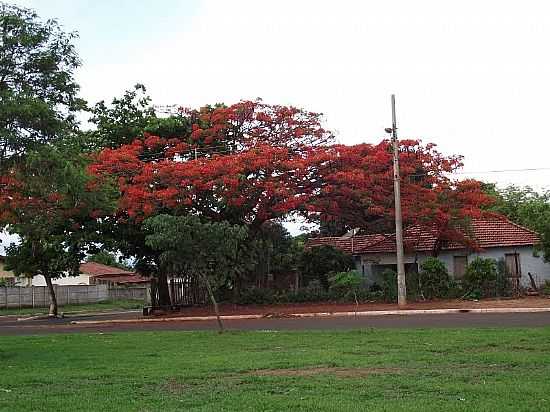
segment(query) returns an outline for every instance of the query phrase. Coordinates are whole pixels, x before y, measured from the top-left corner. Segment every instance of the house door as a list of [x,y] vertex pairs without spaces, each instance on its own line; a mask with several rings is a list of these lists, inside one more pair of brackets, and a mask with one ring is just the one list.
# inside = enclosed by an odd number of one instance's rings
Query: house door
[[519,291],[519,287],[521,275],[521,270],[520,257],[518,253],[512,253],[510,254],[505,254],[505,258],[506,274],[511,284],[514,294],[517,294]]

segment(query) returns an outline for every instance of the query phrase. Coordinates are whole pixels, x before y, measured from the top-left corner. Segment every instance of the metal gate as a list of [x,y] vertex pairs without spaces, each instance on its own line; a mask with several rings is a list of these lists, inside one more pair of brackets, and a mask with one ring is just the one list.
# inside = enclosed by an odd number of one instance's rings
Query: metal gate
[[[171,305],[174,308],[197,305],[200,305],[208,303],[208,293],[206,288],[196,277],[184,276],[186,277],[172,278],[169,279],[168,283]],[[151,306],[154,308],[160,307],[159,300],[158,282],[156,278],[151,278]]]

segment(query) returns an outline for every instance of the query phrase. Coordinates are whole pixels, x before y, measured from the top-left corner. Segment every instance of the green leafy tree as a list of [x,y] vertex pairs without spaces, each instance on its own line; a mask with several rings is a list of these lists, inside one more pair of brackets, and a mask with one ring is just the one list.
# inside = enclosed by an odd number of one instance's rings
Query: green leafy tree
[[538,192],[528,186],[520,187],[512,185],[500,190],[493,184],[485,184],[484,190],[494,198],[494,202],[489,208],[490,211],[496,212],[506,216],[509,220],[526,227],[540,234],[541,238],[541,243],[537,246],[537,250],[542,252],[545,260],[550,262],[550,191]]
[[22,242],[14,244],[7,249],[6,268],[21,276],[29,276],[42,275],[45,279],[50,295],[50,315],[57,316],[57,302],[52,280],[64,276],[78,275],[78,266],[88,252],[93,251],[100,240],[98,236],[98,224],[101,218],[114,211],[115,192],[110,185],[97,185],[87,171],[88,159],[81,155],[74,147],[60,145],[58,146],[43,146],[37,151],[30,152],[23,163],[12,169],[10,184],[3,186],[4,191],[9,193],[0,204],[0,226],[19,236]]
[[151,103],[151,99],[146,90],[145,86],[137,83],[133,88],[124,92],[122,97],[114,98],[109,106],[103,100],[95,104],[91,109],[92,116],[89,121],[96,126],[95,130],[87,132],[90,148],[96,150],[107,148],[117,148],[123,145],[128,144],[147,133],[157,136],[166,138],[181,137],[190,135],[191,129],[188,121],[185,117],[177,115],[171,115],[167,117],[158,117]]
[[[187,119],[182,116],[157,117],[145,87],[137,83],[132,89],[125,91],[121,97],[114,98],[109,105],[102,101],[92,107],[91,112],[92,116],[90,120],[95,126],[95,130],[85,132],[86,149],[93,152],[108,148],[114,149],[131,142],[147,133],[164,138],[170,138],[186,136],[190,135],[190,126]],[[135,269],[145,276],[157,278],[159,289],[159,300],[162,305],[171,305],[167,279],[167,274],[162,271],[159,265],[160,253],[147,245],[145,241],[146,236],[141,226],[141,222],[133,219],[126,214],[124,210],[119,210],[114,216],[103,219],[101,226],[101,232],[105,248],[127,259],[135,260]],[[152,150],[144,155],[144,159],[154,162],[159,159],[157,151]]]
[[220,331],[224,329],[220,319],[218,305],[215,296],[215,290],[227,283],[234,275],[234,269],[239,263],[237,259],[239,248],[247,236],[247,229],[241,226],[231,225],[226,222],[206,222],[197,216],[190,215],[186,216],[157,215],[148,219],[144,222],[144,227],[147,233],[146,240],[147,245],[160,253],[160,264],[164,270],[170,273],[185,275],[199,278],[205,283],[217,317]]
[[65,33],[55,19],[43,21],[31,10],[0,2],[0,171],[5,171],[9,163],[29,150],[35,149],[38,145],[60,139],[76,129],[75,113],[85,108],[85,102],[77,97],[79,87],[74,78],[74,72],[80,63],[73,44],[76,33]]
[[351,270],[354,266],[353,258],[349,255],[331,246],[317,246],[305,251],[302,256],[299,267],[303,278],[306,283],[312,280],[318,280],[323,288],[328,291],[330,285],[328,279],[331,273],[344,272]]
[[89,256],[87,259],[88,262],[93,262],[109,266],[114,267],[125,270],[130,270],[134,269],[131,266],[121,262],[119,258],[113,253],[106,250],[102,250]]
[[293,238],[285,227],[281,223],[269,221],[262,224],[254,239],[251,238],[244,247],[250,248],[253,246],[254,251],[248,255],[251,260],[250,274],[256,278],[264,277],[268,274],[279,275],[286,275],[296,272],[303,248],[304,241],[300,242],[298,238]]

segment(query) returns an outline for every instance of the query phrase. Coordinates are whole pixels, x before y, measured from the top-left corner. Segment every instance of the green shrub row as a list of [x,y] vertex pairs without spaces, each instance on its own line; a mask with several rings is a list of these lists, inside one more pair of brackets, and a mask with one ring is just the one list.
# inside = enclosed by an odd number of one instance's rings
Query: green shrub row
[[379,289],[362,288],[354,293],[349,291],[335,290],[324,291],[323,289],[311,288],[305,288],[294,291],[281,292],[268,289],[252,288],[242,292],[235,303],[243,305],[258,304],[304,303],[327,302],[354,303],[356,298],[359,303],[377,301],[381,301],[383,297]]
[[[511,292],[509,283],[505,274],[504,263],[489,259],[477,257],[467,266],[463,282],[458,282],[450,277],[444,263],[436,258],[428,258],[421,264],[419,273],[408,273],[406,278],[407,284],[407,295],[410,300],[426,300],[441,298],[458,298],[477,299],[485,297],[502,296],[509,296]],[[309,283],[308,287],[294,291],[288,291],[284,292],[265,289],[254,288],[243,291],[235,303],[240,304],[267,304],[290,303],[327,302],[356,302],[361,303],[375,301],[395,302],[397,298],[397,274],[390,270],[383,272],[379,283],[367,286],[358,271],[351,271],[334,273],[326,277],[329,284],[328,291],[317,280]],[[550,295],[550,283],[544,289]]]

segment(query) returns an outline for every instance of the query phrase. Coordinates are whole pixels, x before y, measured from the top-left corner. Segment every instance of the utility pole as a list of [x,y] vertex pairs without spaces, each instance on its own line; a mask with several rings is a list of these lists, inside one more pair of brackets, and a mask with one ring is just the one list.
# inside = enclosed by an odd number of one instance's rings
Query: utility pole
[[391,139],[393,154],[393,176],[394,186],[395,208],[396,247],[397,255],[397,268],[398,304],[400,308],[407,304],[406,297],[406,285],[404,261],[403,238],[402,213],[401,206],[400,181],[399,162],[399,148],[397,134],[396,112],[395,105],[395,95],[391,94],[392,118],[392,128],[385,128],[386,132],[391,133],[392,137]]

